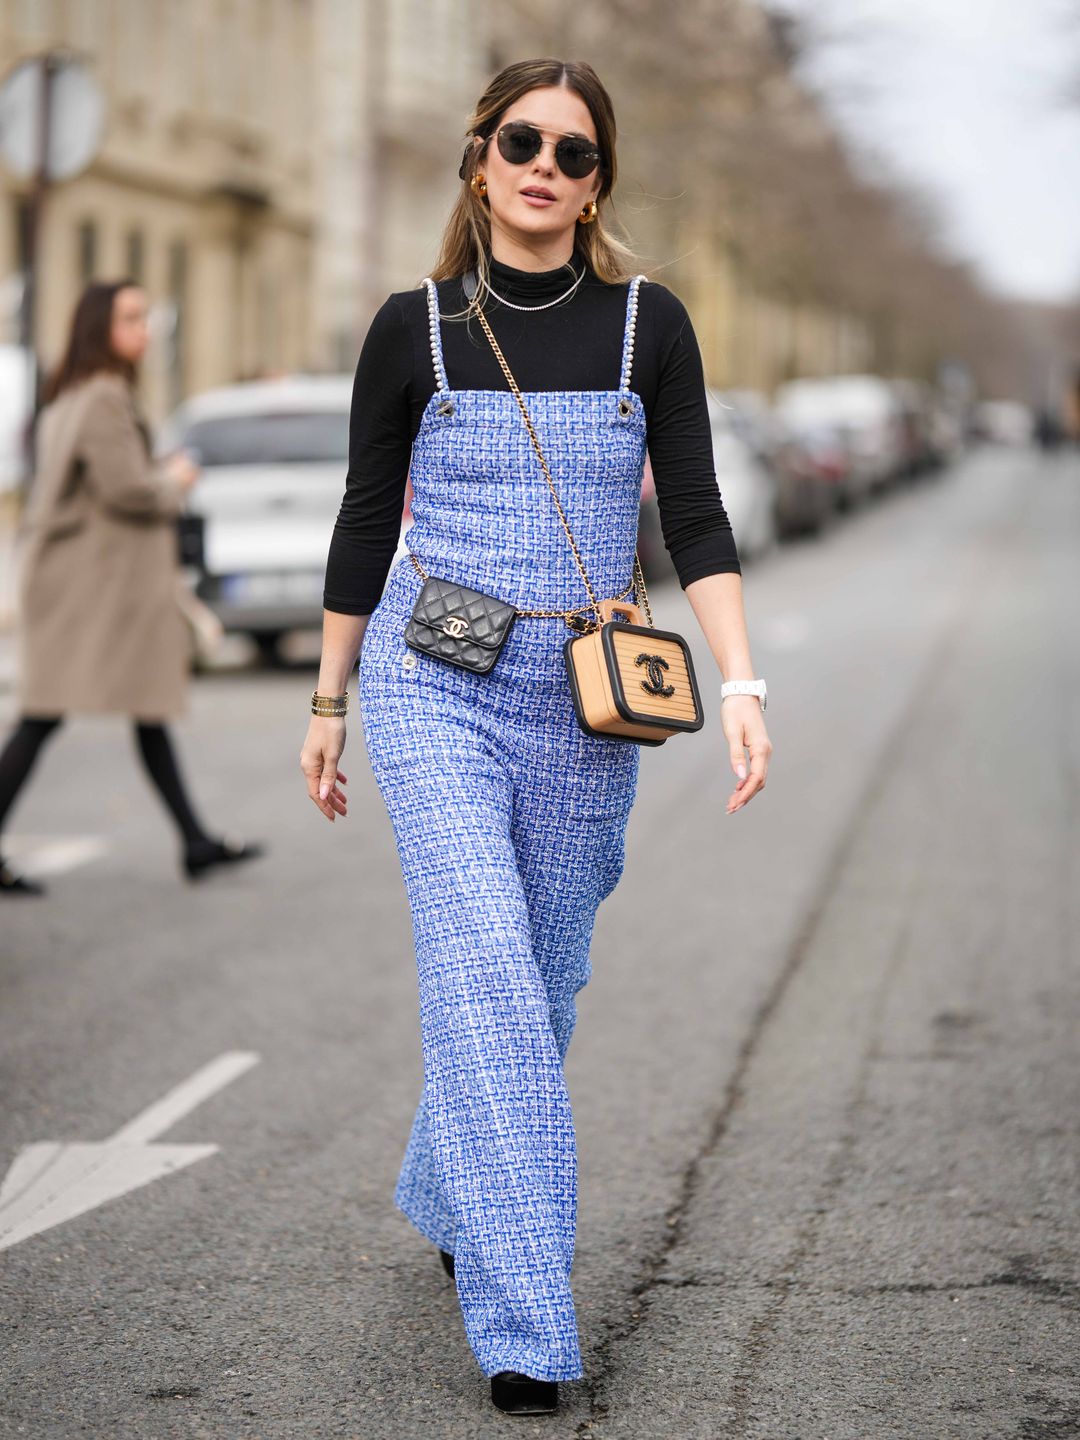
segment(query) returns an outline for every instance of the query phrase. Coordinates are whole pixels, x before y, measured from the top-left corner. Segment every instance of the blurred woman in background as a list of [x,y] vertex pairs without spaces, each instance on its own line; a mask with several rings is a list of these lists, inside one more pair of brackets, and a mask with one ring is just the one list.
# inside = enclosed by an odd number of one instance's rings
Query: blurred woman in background
[[[123,714],[133,719],[141,761],[180,832],[184,874],[193,879],[214,866],[254,858],[263,847],[209,834],[191,805],[165,722],[185,709],[192,641],[179,601],[180,572],[176,523],[199,469],[183,451],[160,463],[153,461],[150,433],[136,406],[137,367],[148,345],[147,296],[133,280],[89,284],[77,304],[64,354],[49,378],[38,423],[35,476],[23,522],[19,561],[17,723],[0,756],[0,831],[44,744],[71,711]],[[44,888],[4,860],[0,842],[0,895],[41,895]]]

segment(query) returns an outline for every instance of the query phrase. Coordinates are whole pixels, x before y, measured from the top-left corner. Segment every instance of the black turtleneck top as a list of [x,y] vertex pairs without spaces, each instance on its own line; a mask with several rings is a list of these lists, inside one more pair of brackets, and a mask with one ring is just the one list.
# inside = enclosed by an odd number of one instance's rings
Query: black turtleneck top
[[[426,290],[422,287],[390,296],[373,319],[359,356],[352,394],[346,487],[329,546],[323,602],[326,609],[347,614],[368,615],[377,605],[398,543],[412,443],[435,385],[429,337]],[[685,306],[661,284],[641,283],[630,388],[641,397],[646,415],[648,444],[663,537],[682,586],[713,572],[741,572],[735,541],[716,480],[700,351]],[[483,308],[521,391],[618,389],[627,295],[626,285],[607,286],[590,270],[567,302],[528,314],[508,308],[489,295]],[[467,308],[460,278],[437,284],[444,361],[450,388],[506,389],[506,381],[481,327],[448,317]],[[492,290],[519,305],[539,305],[564,293],[574,278],[565,267],[546,272],[525,272],[491,260]]]

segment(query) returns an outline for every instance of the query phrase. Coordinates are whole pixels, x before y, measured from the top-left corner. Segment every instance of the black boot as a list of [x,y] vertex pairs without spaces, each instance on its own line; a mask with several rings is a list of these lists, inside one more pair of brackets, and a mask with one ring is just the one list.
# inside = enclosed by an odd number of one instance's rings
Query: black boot
[[558,1382],[536,1379],[520,1372],[502,1371],[491,1377],[491,1398],[496,1407],[510,1414],[529,1415],[553,1413],[558,1407]]
[[0,895],[9,895],[13,897],[34,896],[40,896],[46,893],[45,888],[39,882],[32,880],[13,869],[9,863],[0,858]]
[[450,1278],[455,1278],[455,1266],[453,1254],[445,1251],[440,1248],[440,1255],[442,1266]]
[[189,879],[195,879],[216,866],[251,860],[264,854],[264,846],[255,842],[244,842],[226,837],[220,840],[199,841],[187,846],[183,860],[183,869]]

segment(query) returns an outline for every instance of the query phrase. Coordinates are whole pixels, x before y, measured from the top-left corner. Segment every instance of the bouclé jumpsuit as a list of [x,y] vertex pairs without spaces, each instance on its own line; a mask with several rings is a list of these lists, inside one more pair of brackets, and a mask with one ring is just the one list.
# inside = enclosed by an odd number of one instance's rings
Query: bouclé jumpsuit
[[[371,616],[360,652],[359,697],[368,756],[391,818],[410,907],[417,958],[424,1083],[394,1196],[399,1208],[427,1238],[455,1255],[456,1284],[468,1340],[486,1376],[509,1369],[547,1380],[577,1379],[583,1374],[569,1274],[574,1251],[577,1191],[575,1134],[562,1065],[575,1023],[575,997],[590,975],[590,943],[596,909],[619,880],[640,752],[636,744],[586,736],[576,723],[561,650],[569,631],[563,619],[518,617],[492,672],[478,675],[409,649],[402,634],[423,581],[407,557],[400,558]],[[570,609],[586,602],[581,579],[512,392],[454,389],[445,372],[436,287],[426,281],[435,390],[423,415],[412,450],[413,520],[406,543],[427,570],[526,609]],[[613,353],[611,390],[526,392],[525,399],[596,595],[623,593],[631,579],[646,442],[645,407],[630,387],[639,277],[629,284],[622,356]]]

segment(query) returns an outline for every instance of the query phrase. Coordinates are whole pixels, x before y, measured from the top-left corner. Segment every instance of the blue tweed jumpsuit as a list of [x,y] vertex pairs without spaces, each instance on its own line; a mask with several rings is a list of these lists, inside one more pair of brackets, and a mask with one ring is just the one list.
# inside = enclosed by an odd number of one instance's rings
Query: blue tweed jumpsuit
[[[625,830],[636,789],[639,749],[635,744],[586,736],[576,723],[561,651],[569,630],[561,618],[518,617],[492,672],[477,675],[407,648],[402,633],[423,581],[406,556],[395,565],[367,627],[359,663],[359,701],[369,759],[391,819],[410,907],[417,958],[424,1083],[395,1192],[395,1202],[424,1236],[455,1255],[456,1284],[468,1340],[485,1375],[511,1369],[551,1381],[584,1375],[569,1278],[575,1240],[577,1181],[575,1133],[562,1065],[575,1022],[575,996],[590,976],[590,943],[597,906],[615,887],[623,868]],[[413,519],[406,541],[425,569],[528,609],[573,609],[588,599],[512,392],[453,389],[445,373],[436,287],[426,280],[434,384],[412,450]],[[597,596],[615,596],[630,583],[646,442],[644,404],[630,388],[639,277],[629,283],[622,357],[612,354],[612,390],[525,393],[552,475]]]

